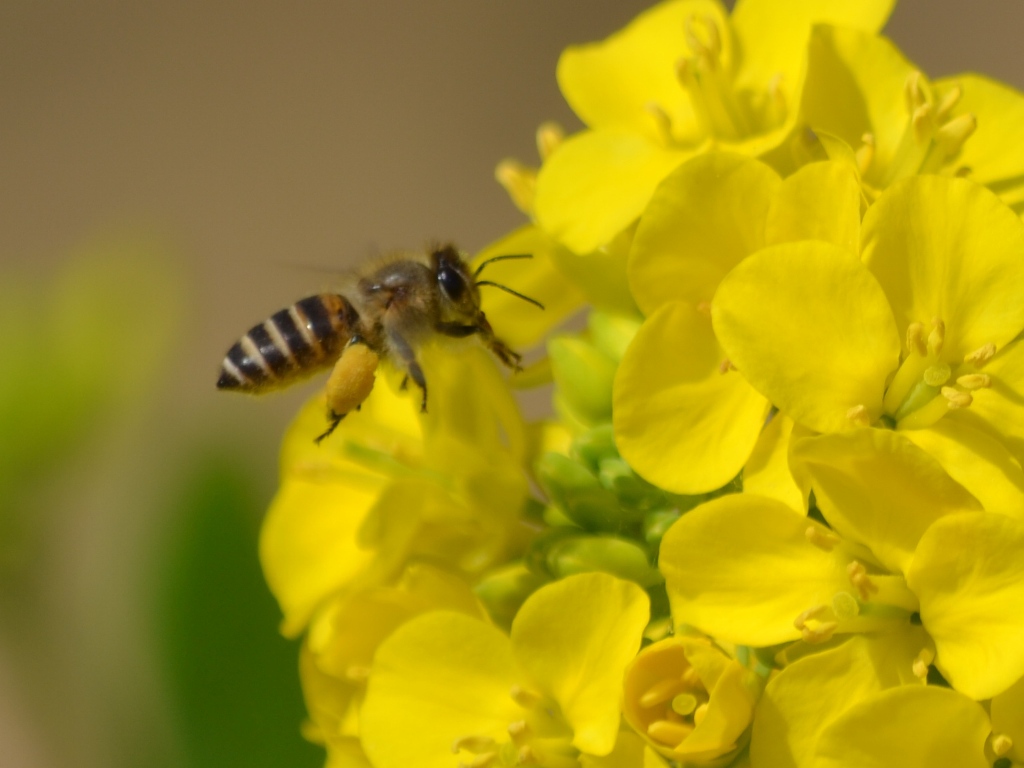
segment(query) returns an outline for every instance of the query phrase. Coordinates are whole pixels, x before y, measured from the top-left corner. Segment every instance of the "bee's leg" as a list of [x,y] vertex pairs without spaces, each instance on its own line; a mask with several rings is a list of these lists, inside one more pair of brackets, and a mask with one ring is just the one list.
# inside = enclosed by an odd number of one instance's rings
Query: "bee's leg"
[[389,337],[391,347],[404,364],[407,372],[407,377],[412,379],[415,384],[422,390],[422,397],[421,412],[427,412],[427,385],[423,371],[415,356],[415,352],[407,341],[395,332],[390,332]]
[[400,391],[406,391],[408,387],[409,377],[408,375],[405,375],[402,380],[399,387]]
[[522,356],[513,350],[506,344],[498,338],[491,336],[487,341],[487,345],[491,352],[496,355],[503,364],[514,371],[520,371]]
[[457,323],[441,322],[436,325],[436,330],[440,333],[451,337],[462,338],[472,335],[481,331],[483,329],[478,325],[465,325]]
[[515,371],[521,370],[521,356],[502,341],[496,337],[490,324],[482,312],[478,316],[476,325],[464,326],[456,324],[440,324],[445,327],[438,327],[439,332],[452,336],[467,336],[473,333],[479,333],[482,341],[493,354],[507,367]]
[[314,439],[314,442],[318,445],[326,438],[333,433],[340,423],[345,417],[347,413],[338,414],[328,408],[328,419],[330,424],[326,431]]

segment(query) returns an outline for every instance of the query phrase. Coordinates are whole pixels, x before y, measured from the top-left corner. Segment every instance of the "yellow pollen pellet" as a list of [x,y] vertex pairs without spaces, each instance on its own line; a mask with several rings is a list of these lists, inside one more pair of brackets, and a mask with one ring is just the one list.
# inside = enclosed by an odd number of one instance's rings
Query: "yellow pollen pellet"
[[1004,734],[994,734],[992,738],[991,745],[992,751],[997,757],[1001,757],[1008,753],[1013,748],[1013,742],[1011,738]]
[[640,697],[639,702],[642,707],[647,708],[657,705],[670,700],[684,689],[684,683],[680,680],[671,678],[662,680],[652,686]]
[[676,746],[683,742],[694,730],[694,726],[684,723],[673,722],[666,720],[657,720],[648,725],[647,730],[647,735],[652,739],[668,746]]
[[981,347],[967,354],[964,359],[964,363],[972,364],[978,367],[982,366],[996,354],[996,346],[992,343],[987,343]]
[[942,387],[940,391],[942,395],[946,398],[949,409],[953,410],[969,407],[973,401],[973,396],[967,392],[963,392],[952,387]]
[[684,717],[694,713],[698,705],[698,699],[692,694],[685,693],[677,695],[673,699],[671,705],[672,710],[678,714]]
[[541,160],[547,160],[563,141],[565,136],[564,129],[557,123],[553,121],[548,121],[541,124],[538,129],[536,135],[537,150]]
[[991,387],[992,383],[991,378],[988,374],[979,373],[968,374],[958,377],[956,381],[957,385],[968,390],[974,390]]
[[952,373],[949,365],[943,363],[939,363],[926,369],[923,375],[925,383],[933,387],[938,387],[946,383],[949,379]]
[[870,419],[867,408],[864,404],[859,404],[850,408],[846,413],[846,417],[852,424],[865,427],[870,425]]
[[838,537],[832,533],[816,526],[811,525],[805,531],[805,536],[809,543],[822,550],[828,552],[832,551],[840,541]]

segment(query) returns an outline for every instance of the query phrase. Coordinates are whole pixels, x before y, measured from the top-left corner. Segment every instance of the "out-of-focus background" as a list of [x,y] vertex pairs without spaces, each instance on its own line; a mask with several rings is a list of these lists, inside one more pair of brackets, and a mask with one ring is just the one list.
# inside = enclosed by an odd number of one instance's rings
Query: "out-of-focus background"
[[[0,768],[118,768],[130,766],[317,766],[323,754],[298,736],[303,711],[296,674],[296,647],[275,632],[279,616],[258,569],[256,539],[260,517],[274,490],[277,444],[284,426],[314,384],[261,400],[216,393],[214,385],[222,353],[249,326],[304,295],[330,287],[331,274],[379,251],[449,238],[474,251],[523,221],[493,178],[494,163],[508,155],[534,162],[533,130],[547,118],[578,126],[558,94],[553,71],[562,46],[605,37],[649,4],[635,0],[550,0],[284,4],[263,0],[171,3],[43,2],[0,6],[0,760]],[[887,32],[932,77],[975,69],[1024,88],[1024,61],[1019,56],[1024,4],[995,0],[903,0]]]

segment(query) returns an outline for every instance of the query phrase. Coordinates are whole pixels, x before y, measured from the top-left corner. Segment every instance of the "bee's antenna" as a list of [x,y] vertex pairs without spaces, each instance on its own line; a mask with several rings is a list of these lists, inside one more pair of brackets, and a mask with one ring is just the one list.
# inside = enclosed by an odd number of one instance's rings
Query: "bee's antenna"
[[474,277],[477,277],[487,265],[499,261],[514,259],[525,259],[532,258],[533,254],[511,254],[509,255],[501,255],[490,258],[481,263],[474,272]]
[[[546,309],[541,302],[526,296],[506,286],[490,281],[477,281],[476,286],[491,286],[496,287],[508,293],[524,300],[536,306],[542,310]],[[517,258],[515,257],[496,257],[499,258]]]

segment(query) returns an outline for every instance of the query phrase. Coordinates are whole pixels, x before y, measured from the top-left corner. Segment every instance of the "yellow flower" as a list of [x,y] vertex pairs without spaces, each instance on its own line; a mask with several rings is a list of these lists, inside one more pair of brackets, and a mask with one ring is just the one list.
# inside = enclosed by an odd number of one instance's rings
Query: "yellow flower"
[[[861,259],[830,243],[805,241],[764,248],[741,262],[722,280],[712,302],[712,324],[728,360],[760,394],[801,426],[820,432],[836,432],[868,426],[897,429],[930,452],[991,511],[1010,512],[1024,506],[1024,471],[1008,446],[1018,432],[1020,405],[1013,392],[1022,388],[1016,336],[1024,327],[1024,223],[988,190],[967,180],[919,175],[893,185],[868,210],[863,221]],[[1004,421],[984,421],[985,411],[970,412],[975,396]],[[998,352],[1005,362],[1001,368],[986,365]]]
[[1024,117],[1024,96],[1012,88],[979,75],[963,74],[930,82],[888,39],[853,29],[818,27],[813,31],[809,53],[808,75],[801,104],[802,120],[814,131],[829,132],[857,150],[856,160],[867,188],[875,194],[893,182],[917,173],[967,174],[970,179],[988,186],[1012,206],[1024,202],[1024,151],[1014,138]]
[[919,619],[935,649],[934,657],[921,657],[924,668],[932,661],[954,688],[978,700],[1004,691],[1024,673],[1024,615],[1012,607],[1024,603],[1024,565],[1018,555],[1024,546],[1024,521],[981,511],[977,501],[947,476],[938,463],[891,431],[862,430],[851,433],[804,438],[793,445],[794,472],[812,488],[830,529],[775,501],[746,494],[721,497],[685,514],[663,539],[660,563],[666,581],[674,619],[728,642],[767,646],[800,638],[809,643],[827,642],[835,633],[897,631]]
[[[764,246],[812,238],[856,252],[860,233],[860,193],[854,172],[842,163],[813,163],[784,181],[763,162],[729,153],[710,153],[685,163],[662,183],[640,221],[629,263],[630,288],[647,318],[623,358],[616,377],[613,396],[616,439],[624,458],[645,478],[672,492],[693,494],[711,491],[733,480],[750,458],[761,437],[770,401],[741,375],[729,370],[728,357],[712,327],[710,305],[720,282],[736,265]],[[786,501],[794,499],[792,484],[783,474],[773,485]],[[777,425],[784,440],[791,427],[783,417]]]
[[689,765],[717,766],[728,764],[745,744],[747,732],[761,687],[760,678],[705,639],[697,637],[671,637],[644,648],[626,669],[623,700],[623,713],[627,722],[648,740],[659,753],[668,758]]
[[397,577],[411,557],[436,557],[467,574],[478,574],[519,548],[518,518],[528,490],[524,470],[527,449],[522,419],[499,371],[483,350],[468,347],[456,354],[424,349],[423,362],[431,377],[430,411],[420,415],[417,397],[381,381],[361,410],[345,419],[336,436],[319,447],[312,440],[322,425],[322,398],[314,398],[297,418],[282,447],[282,481],[262,528],[260,550],[265,576],[285,615],[281,631],[290,636],[298,635],[315,611],[341,590],[366,588]]
[[588,253],[608,242],[638,218],[658,183],[685,159],[710,148],[728,149],[755,157],[776,148],[796,126],[806,66],[805,53],[813,24],[826,22],[875,32],[884,24],[894,2],[888,0],[847,3],[804,0],[740,0],[731,16],[715,0],[671,0],[651,8],[604,42],[568,48],[559,62],[558,80],[566,100],[589,129],[564,141],[545,163],[536,181],[534,205],[540,227],[576,253]]
[[381,645],[376,655],[362,709],[362,743],[375,768],[453,768],[459,761],[485,765],[512,765],[532,762],[552,768],[568,768],[581,765],[585,756],[607,757],[617,746],[620,717],[619,703],[624,669],[637,652],[648,617],[648,599],[639,587],[604,574],[583,574],[541,588],[527,600],[513,622],[510,637],[481,621],[447,611],[427,614],[405,624]]

